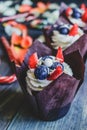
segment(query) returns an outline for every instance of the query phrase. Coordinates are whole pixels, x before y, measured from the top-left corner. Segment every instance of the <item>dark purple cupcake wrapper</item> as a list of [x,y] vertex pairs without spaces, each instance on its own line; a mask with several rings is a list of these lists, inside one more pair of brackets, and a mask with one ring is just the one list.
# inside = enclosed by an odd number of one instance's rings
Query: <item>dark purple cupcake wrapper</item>
[[69,64],[72,69],[74,76],[74,77],[63,73],[60,77],[55,80],[41,91],[40,92],[32,91],[32,97],[27,91],[27,85],[25,80],[27,69],[28,71],[28,59],[31,54],[35,52],[37,52],[37,53],[39,57],[41,56],[48,55],[52,55],[52,50],[47,47],[47,46],[43,44],[38,41],[35,41],[31,48],[29,50],[21,67],[16,67],[16,72],[18,79],[19,82],[24,92],[27,96],[29,103],[41,119],[46,120],[55,120],[65,115],[67,112],[73,99],[75,95],[77,90],[78,90],[80,82],[84,79],[84,63],[82,58],[79,52],[79,50],[77,51],[75,51],[66,55],[65,56],[65,62]]
[[84,61],[85,62],[87,58],[87,34],[85,34],[78,39],[78,40],[65,50],[64,51],[64,55],[66,55],[74,51],[79,50],[80,53]]

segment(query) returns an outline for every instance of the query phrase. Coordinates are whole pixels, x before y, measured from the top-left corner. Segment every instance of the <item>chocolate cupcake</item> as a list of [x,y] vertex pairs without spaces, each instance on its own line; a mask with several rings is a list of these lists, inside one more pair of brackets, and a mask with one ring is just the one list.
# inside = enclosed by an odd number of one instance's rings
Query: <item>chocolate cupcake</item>
[[62,17],[62,19],[65,19],[66,23],[76,24],[81,28],[83,29],[86,34],[87,32],[87,8],[85,4],[81,4],[80,7],[78,7],[72,8],[63,3],[62,2],[60,9],[60,17]]
[[46,41],[47,44],[48,42],[48,46],[52,48],[53,50],[57,50],[60,45],[63,50],[64,50],[70,46],[76,41],[84,34],[82,30],[76,25],[78,24],[73,24],[75,25],[61,23],[59,22],[60,23],[56,23],[49,29],[45,29],[44,32],[45,37]]
[[83,80],[84,74],[84,63],[79,51],[75,51],[71,53],[67,54],[64,58],[63,56],[61,48],[58,48],[58,51],[55,57],[52,54],[52,50],[50,49],[46,46],[38,41],[35,41],[34,43],[29,50],[29,52],[27,53],[25,58],[24,61],[20,67],[16,67],[16,72],[18,79],[19,82],[25,94],[27,95],[29,103],[32,107],[32,108],[36,114],[37,113],[39,117],[43,120],[55,120],[59,118],[64,116],[68,111],[71,103],[79,87],[80,82]]

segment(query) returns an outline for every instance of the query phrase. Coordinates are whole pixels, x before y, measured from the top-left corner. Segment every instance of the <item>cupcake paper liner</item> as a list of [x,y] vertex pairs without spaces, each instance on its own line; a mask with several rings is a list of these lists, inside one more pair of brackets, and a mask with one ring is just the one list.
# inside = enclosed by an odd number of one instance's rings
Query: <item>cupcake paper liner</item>
[[82,36],[74,43],[64,51],[64,55],[66,55],[74,51],[79,50],[80,53],[84,61],[86,61],[87,55],[87,34],[85,34]]
[[27,85],[25,79],[27,74],[28,66],[28,60],[29,56],[35,52],[37,52],[37,53],[39,57],[47,55],[52,55],[52,50],[47,47],[47,46],[43,44],[38,41],[35,41],[31,48],[29,50],[21,67],[16,67],[16,74],[19,82],[26,96],[27,96],[28,102],[36,114],[43,120],[55,120],[59,118],[64,116],[68,111],[71,103],[78,89],[84,78],[84,68],[85,70],[84,63],[82,57],[79,52],[79,50],[72,52],[66,55],[65,56],[65,62],[69,64],[73,72],[73,76],[70,76],[64,73],[58,78],[55,80],[42,90],[40,92],[32,91],[32,95],[29,94],[27,90]]

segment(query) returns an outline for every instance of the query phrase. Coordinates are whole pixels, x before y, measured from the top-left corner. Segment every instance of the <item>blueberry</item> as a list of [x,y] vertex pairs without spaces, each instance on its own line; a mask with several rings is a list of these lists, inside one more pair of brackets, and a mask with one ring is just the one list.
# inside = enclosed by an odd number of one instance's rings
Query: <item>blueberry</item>
[[57,66],[61,66],[63,70],[63,65],[62,64],[58,62],[54,62],[52,66],[49,68],[53,70],[56,69]]
[[73,10],[72,17],[77,18],[75,19],[81,18],[82,14],[80,13],[79,9],[73,8]]
[[37,67],[34,72],[36,78],[40,80],[43,80],[47,78],[49,70],[47,66],[43,65],[41,65]]
[[73,12],[72,17],[77,18],[75,19],[81,18],[81,13],[79,12]]
[[78,9],[77,8],[73,8],[73,12],[78,12]]
[[67,35],[69,33],[69,29],[65,27],[61,27],[63,28],[59,28],[59,33],[65,35]]

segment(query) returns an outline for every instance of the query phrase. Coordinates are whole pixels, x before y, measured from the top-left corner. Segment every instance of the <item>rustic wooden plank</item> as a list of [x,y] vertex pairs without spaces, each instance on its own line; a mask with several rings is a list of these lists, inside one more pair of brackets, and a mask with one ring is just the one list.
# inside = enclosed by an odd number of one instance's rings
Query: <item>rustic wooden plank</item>
[[26,101],[22,106],[21,107],[21,108],[17,114],[12,121],[8,128],[8,130],[87,130],[87,61],[86,63],[86,68],[84,81],[76,95],[73,101],[70,109],[66,116],[56,121],[51,122],[41,121],[36,118],[33,117],[29,111],[29,107]]
[[[15,91],[12,90],[12,88],[8,89],[8,91],[4,94],[1,96],[0,97],[0,130],[4,130],[7,129],[8,126],[14,116],[18,110],[23,98],[23,96],[21,92],[19,91],[18,84],[13,84],[12,87],[15,87]],[[8,95],[6,94],[9,93]]]

